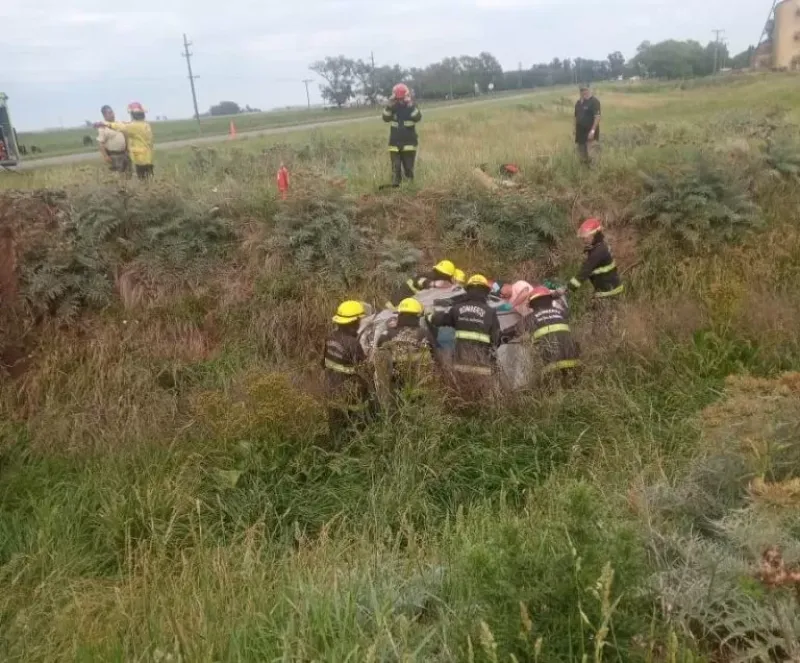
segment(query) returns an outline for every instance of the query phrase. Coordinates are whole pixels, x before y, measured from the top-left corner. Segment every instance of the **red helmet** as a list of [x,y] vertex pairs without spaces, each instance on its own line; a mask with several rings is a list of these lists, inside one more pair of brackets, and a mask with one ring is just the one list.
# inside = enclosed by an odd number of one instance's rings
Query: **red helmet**
[[589,239],[597,233],[602,231],[603,229],[601,222],[596,218],[589,218],[582,223],[578,231],[578,236],[583,239]]
[[529,302],[542,297],[553,296],[554,293],[548,288],[544,286],[539,285],[534,287],[531,291],[529,297]]
[[398,83],[393,87],[392,94],[393,97],[398,100],[402,100],[411,93],[408,86],[403,83]]
[[144,113],[145,109],[140,102],[130,102],[127,109],[131,113],[137,112],[140,113]]

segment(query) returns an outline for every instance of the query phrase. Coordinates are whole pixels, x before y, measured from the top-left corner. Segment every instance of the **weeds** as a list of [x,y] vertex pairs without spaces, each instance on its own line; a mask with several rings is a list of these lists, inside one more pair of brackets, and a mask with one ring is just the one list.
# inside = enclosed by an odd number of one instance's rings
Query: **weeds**
[[704,158],[700,159],[692,165],[673,173],[658,173],[654,175],[642,175],[646,195],[632,207],[631,214],[632,220],[647,236],[647,244],[652,248],[672,243],[684,250],[696,251],[703,247],[736,240],[761,225],[761,216],[759,208],[750,198],[747,188],[736,176]]
[[[0,382],[0,656],[1,660],[347,661],[704,663],[713,660],[790,660],[798,631],[794,580],[800,560],[797,375],[774,375],[799,363],[792,294],[800,285],[796,197],[792,192],[792,156],[778,157],[777,138],[786,120],[757,111],[765,83],[684,90],[647,83],[653,94],[634,99],[609,90],[609,148],[588,173],[574,159],[567,120],[575,99],[502,105],[439,120],[430,112],[421,129],[420,190],[356,198],[385,174],[384,126],[295,137],[270,147],[257,140],[186,157],[169,154],[154,187],[99,188],[96,171],[36,171],[25,182],[68,188],[68,195],[23,197],[0,209],[1,238],[15,258],[0,265],[3,298],[19,284],[41,321],[3,318],[2,364],[22,353],[24,360]],[[573,327],[583,341],[585,372],[572,390],[518,394],[459,413],[435,389],[425,401],[377,419],[335,451],[328,446],[318,353],[339,297],[379,295],[387,273],[412,271],[420,260],[447,255],[466,270],[517,275],[550,273],[581,258],[571,223],[585,210],[604,217],[612,237],[629,289],[613,328],[599,332],[576,299]],[[490,196],[463,187],[475,163],[507,163],[520,164],[519,187]],[[278,162],[290,163],[294,180],[288,201],[277,200],[272,183]],[[47,324],[49,312],[82,316],[74,325]],[[719,151],[731,134],[747,140],[747,150]],[[796,85],[779,82],[771,96],[796,97]],[[636,171],[668,171],[640,182]],[[663,116],[649,126],[656,105]],[[707,243],[714,251],[686,251]]]

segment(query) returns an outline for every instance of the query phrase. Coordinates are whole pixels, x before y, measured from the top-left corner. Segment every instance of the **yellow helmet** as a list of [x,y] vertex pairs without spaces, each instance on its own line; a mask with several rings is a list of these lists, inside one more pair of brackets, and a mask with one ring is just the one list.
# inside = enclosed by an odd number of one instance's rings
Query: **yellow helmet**
[[487,288],[487,289],[491,287],[488,280],[485,276],[478,274],[471,276],[467,282],[467,286],[481,286]]
[[449,260],[443,260],[434,266],[434,270],[449,277],[453,277],[456,271],[456,268],[453,262]]
[[335,324],[349,324],[354,322],[365,316],[366,312],[364,306],[361,302],[353,300],[343,301],[338,307],[336,314],[332,319]]
[[460,269],[456,269],[453,276],[453,279],[456,284],[463,285],[466,281],[466,275],[464,271]]
[[419,316],[423,315],[424,311],[423,305],[417,300],[413,298],[406,298],[401,301],[397,307],[397,312],[402,313],[413,314]]

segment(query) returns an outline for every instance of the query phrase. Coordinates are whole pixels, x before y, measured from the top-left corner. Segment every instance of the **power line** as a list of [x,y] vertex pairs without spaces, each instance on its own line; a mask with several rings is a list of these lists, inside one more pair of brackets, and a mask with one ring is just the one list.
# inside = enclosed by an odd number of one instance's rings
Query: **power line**
[[188,50],[191,43],[188,41],[186,33],[183,34],[184,50],[183,57],[186,58],[188,73],[188,77],[190,84],[193,101],[193,105],[199,131],[202,131],[200,121],[200,117],[194,80],[198,77],[193,74],[191,62],[192,53]]
[[311,107],[309,88],[309,84],[314,81],[312,80],[314,79],[303,79],[302,83],[303,82],[305,86],[307,99],[308,108],[310,111]]

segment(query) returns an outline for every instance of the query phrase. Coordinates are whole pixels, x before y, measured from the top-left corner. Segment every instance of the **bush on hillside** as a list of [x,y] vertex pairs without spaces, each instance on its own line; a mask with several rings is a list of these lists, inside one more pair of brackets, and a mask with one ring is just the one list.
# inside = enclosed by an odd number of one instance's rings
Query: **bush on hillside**
[[276,253],[301,275],[313,273],[322,275],[325,279],[347,285],[352,284],[363,271],[370,242],[370,232],[357,221],[357,211],[354,201],[338,190],[333,189],[316,196],[292,198],[275,217],[275,227],[273,236],[267,240],[267,248]]
[[665,244],[673,244],[684,250],[695,251],[710,244],[733,241],[761,224],[760,208],[751,200],[746,184],[733,173],[704,159],[699,159],[689,167],[676,171],[641,175],[645,194],[630,210],[631,219],[647,235],[646,244],[651,248]]
[[766,144],[764,154],[765,163],[769,171],[779,176],[796,181],[800,178],[800,143],[795,136],[795,132],[781,132],[768,138]]
[[569,227],[568,215],[564,205],[545,200],[532,200],[520,194],[502,196],[462,197],[450,202],[444,216],[444,229],[451,244],[462,245],[466,242],[500,253],[508,259],[520,262],[541,257],[549,251]]
[[789,573],[800,564],[800,522],[797,515],[800,504],[800,475],[797,470],[800,459],[800,375],[793,373],[771,380],[737,376],[728,379],[725,399],[705,409],[702,420],[706,449],[685,474],[672,483],[665,482],[649,488],[634,502],[645,514],[651,529],[651,547],[661,569],[653,581],[668,609],[667,617],[701,642],[713,645],[724,660],[753,661],[795,661],[800,652],[795,634],[800,633],[800,613],[795,592],[800,584],[767,579],[768,553],[778,550],[784,570]]
[[216,218],[214,211],[199,208],[170,190],[150,189],[134,190],[98,187],[72,201],[68,218],[56,234],[28,250],[22,258],[20,270],[21,292],[30,309],[38,316],[49,314],[68,319],[76,316],[83,307],[98,308],[108,305],[112,299],[114,276],[122,266],[135,262],[159,279],[177,268],[187,270],[215,254],[234,237],[227,221]]

